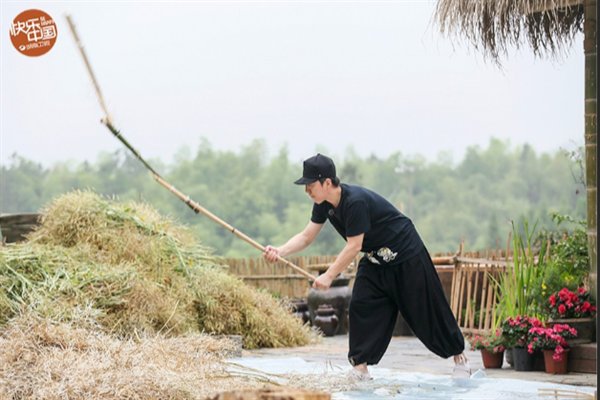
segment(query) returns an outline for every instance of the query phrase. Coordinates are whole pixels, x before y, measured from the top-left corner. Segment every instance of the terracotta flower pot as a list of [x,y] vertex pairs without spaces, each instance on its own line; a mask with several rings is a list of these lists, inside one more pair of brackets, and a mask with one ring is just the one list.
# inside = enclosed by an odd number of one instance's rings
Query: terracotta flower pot
[[497,368],[501,368],[503,363],[504,351],[495,353],[489,351],[485,349],[481,349],[482,363],[483,361],[484,368],[488,369]]
[[555,350],[543,350],[545,367],[545,372],[552,374],[567,374],[568,353],[569,349],[565,349],[565,351],[562,355],[562,358],[559,360],[554,360],[553,355]]

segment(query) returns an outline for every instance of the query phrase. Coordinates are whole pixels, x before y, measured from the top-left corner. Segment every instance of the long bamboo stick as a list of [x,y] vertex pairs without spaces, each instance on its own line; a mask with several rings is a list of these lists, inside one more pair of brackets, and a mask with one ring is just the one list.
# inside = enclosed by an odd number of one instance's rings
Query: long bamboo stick
[[[122,135],[113,125],[110,117],[99,85],[75,27],[71,17],[67,14],[66,18],[81,55],[96,91],[101,106],[106,116],[101,121],[118,140],[127,147],[142,164],[149,170],[156,181],[174,194],[197,213],[201,213],[210,219],[259,250],[264,251],[266,248],[242,232],[238,230],[203,207],[181,192],[163,178],[145,161],[141,155]],[[278,256],[278,260],[310,279],[315,280],[316,277],[282,257]]]

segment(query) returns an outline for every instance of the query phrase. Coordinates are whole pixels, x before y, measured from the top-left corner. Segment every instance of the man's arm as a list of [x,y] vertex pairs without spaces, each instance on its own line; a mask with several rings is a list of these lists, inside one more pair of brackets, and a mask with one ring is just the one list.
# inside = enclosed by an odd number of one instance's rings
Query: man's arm
[[278,247],[266,246],[264,256],[268,261],[272,262],[277,261],[278,256],[284,257],[302,250],[309,246],[314,240],[322,229],[323,225],[310,221],[309,222],[303,231],[290,238],[284,245]]
[[318,276],[316,281],[313,283],[313,287],[320,289],[325,289],[329,288],[333,280],[348,267],[361,250],[364,234],[361,234],[356,236],[348,237],[346,245],[339,254],[333,264],[332,263],[324,274]]

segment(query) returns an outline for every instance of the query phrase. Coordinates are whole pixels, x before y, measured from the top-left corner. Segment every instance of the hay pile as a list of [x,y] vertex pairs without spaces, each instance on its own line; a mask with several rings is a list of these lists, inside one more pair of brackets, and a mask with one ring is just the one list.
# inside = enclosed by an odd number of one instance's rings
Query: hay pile
[[289,313],[285,305],[268,294],[249,287],[239,279],[228,274],[211,253],[196,242],[188,230],[175,224],[146,205],[135,203],[120,203],[101,198],[96,193],[76,191],[57,198],[43,212],[42,226],[25,243],[0,247],[0,326],[24,311],[55,321],[66,321],[75,326],[93,328],[120,338],[129,338],[158,333],[173,336],[194,332],[242,335],[245,348],[294,346],[307,344],[313,338],[309,328],[301,326],[299,320]]
[[5,399],[165,399],[204,399],[224,390],[253,388],[262,386],[263,382],[250,376],[236,376],[227,372],[221,358],[234,348],[233,343],[201,334],[193,334],[169,339],[156,335],[150,338],[120,340],[100,332],[74,327],[68,324],[55,324],[30,315],[25,315],[11,321],[0,333],[0,398]]

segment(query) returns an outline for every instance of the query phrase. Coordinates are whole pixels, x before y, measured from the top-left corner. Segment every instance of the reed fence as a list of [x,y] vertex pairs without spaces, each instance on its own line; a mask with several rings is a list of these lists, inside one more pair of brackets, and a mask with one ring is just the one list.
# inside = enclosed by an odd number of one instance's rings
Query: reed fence
[[492,328],[499,296],[497,288],[492,279],[499,280],[500,275],[505,273],[507,266],[507,260],[464,257],[458,256],[455,261],[450,300],[451,309],[464,333],[475,333],[488,331]]
[[[293,299],[298,298],[306,298],[310,287],[309,279],[302,275],[295,272],[281,263],[269,263],[262,257],[256,258],[234,258],[226,259],[225,262],[229,267],[229,271],[234,275],[238,276],[245,281],[248,285],[266,290],[278,297],[285,297]],[[308,272],[314,274],[320,270],[326,269],[327,266],[334,261],[336,256],[332,255],[323,255],[319,256],[303,256],[287,257],[288,260]],[[355,272],[356,262],[343,274],[351,278],[352,285]]]
[[[490,250],[483,252],[472,252],[464,253],[461,247],[457,253],[435,254],[432,258],[448,301],[461,329],[466,333],[486,332],[492,328],[498,299],[497,289],[492,279],[498,280],[501,274],[506,273],[507,263],[506,251]],[[311,284],[303,275],[295,273],[283,264],[266,262],[261,256],[256,258],[225,259],[231,273],[243,279],[248,285],[265,290],[279,297],[294,298],[306,298]],[[324,255],[320,256],[304,256],[288,257],[289,261],[314,274],[324,271],[335,259],[335,255]],[[352,286],[360,256],[358,256],[344,275],[350,278],[350,285]]]
[[[248,285],[266,290],[278,297],[299,298],[305,298],[310,287],[310,283],[307,278],[300,274],[295,273],[284,265],[280,263],[269,263],[261,257],[254,258],[230,258],[225,260],[225,264],[229,266],[229,272],[243,279]],[[327,269],[328,265],[335,261],[336,255],[323,255],[319,256],[303,256],[287,257],[291,262],[311,273],[317,275]],[[447,254],[433,256],[433,260],[441,280],[444,285],[446,296],[450,299],[450,287],[454,265],[454,255]],[[361,256],[357,257],[343,275],[351,279],[349,285],[352,286],[356,272],[356,268]]]

